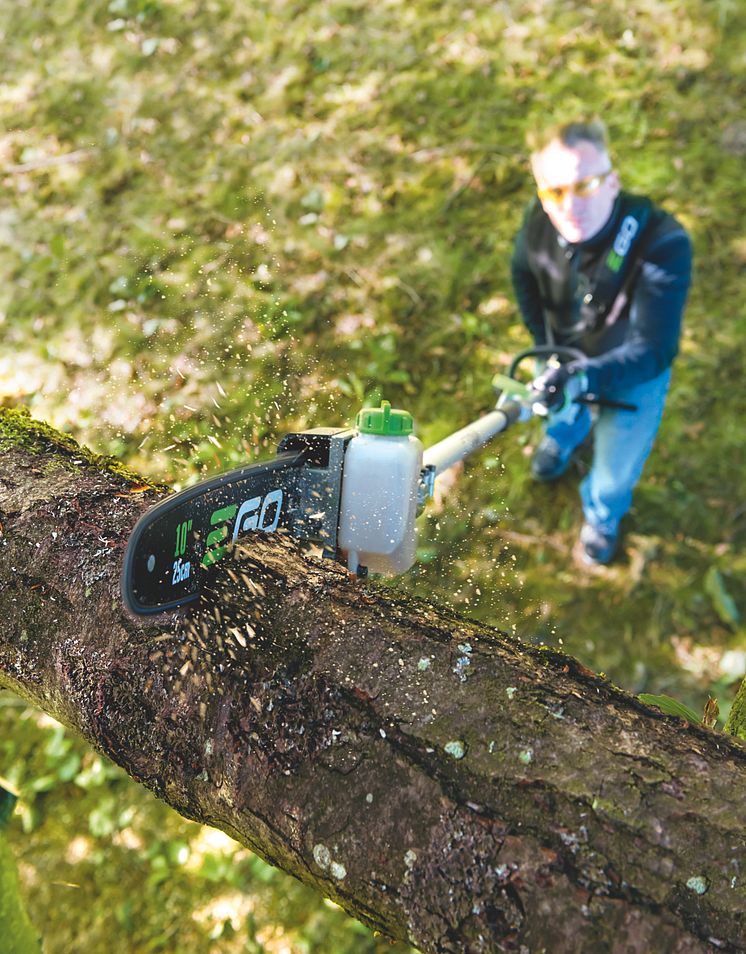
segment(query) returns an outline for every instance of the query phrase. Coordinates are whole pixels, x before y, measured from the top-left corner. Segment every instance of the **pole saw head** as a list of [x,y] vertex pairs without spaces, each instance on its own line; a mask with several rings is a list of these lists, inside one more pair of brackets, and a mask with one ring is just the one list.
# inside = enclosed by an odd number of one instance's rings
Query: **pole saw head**
[[202,575],[226,556],[231,544],[255,531],[270,533],[284,528],[298,539],[319,546],[324,556],[346,563],[350,570],[364,576],[368,569],[389,575],[403,573],[414,563],[416,543],[415,524],[421,493],[423,445],[412,433],[412,416],[383,402],[380,408],[367,408],[359,413],[355,429],[318,428],[286,435],[279,444],[275,458],[217,476],[171,496],[147,511],[135,526],[125,551],[121,587],[125,606],[137,615],[150,615],[178,608],[198,599]]

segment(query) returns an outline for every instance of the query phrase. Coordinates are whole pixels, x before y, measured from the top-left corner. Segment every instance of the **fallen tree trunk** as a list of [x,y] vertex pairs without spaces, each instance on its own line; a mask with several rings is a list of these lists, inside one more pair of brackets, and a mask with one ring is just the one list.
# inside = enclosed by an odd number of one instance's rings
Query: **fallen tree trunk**
[[159,494],[16,411],[0,411],[0,682],[77,731],[183,815],[224,830],[266,859],[321,891],[367,925],[428,952],[687,952],[745,949],[746,751],[726,736],[663,716],[560,653],[525,647],[507,635],[419,601],[402,601],[349,577],[339,566],[305,557],[291,540],[272,535],[242,547],[211,578],[210,588],[194,611],[143,622],[124,613],[118,591],[122,551],[135,519]]

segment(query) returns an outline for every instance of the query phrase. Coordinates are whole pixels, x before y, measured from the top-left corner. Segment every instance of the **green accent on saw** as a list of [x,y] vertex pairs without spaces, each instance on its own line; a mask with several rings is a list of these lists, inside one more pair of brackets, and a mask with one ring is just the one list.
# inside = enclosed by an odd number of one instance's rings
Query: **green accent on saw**
[[404,410],[391,408],[390,402],[383,400],[379,408],[363,408],[356,417],[356,426],[360,433],[387,436],[406,436],[412,433],[414,428],[412,415]]
[[228,537],[228,528],[225,524],[234,518],[238,510],[238,505],[233,504],[214,511],[211,516],[210,521],[211,525],[217,525],[217,529],[213,530],[208,534],[206,542],[206,549],[201,562],[202,567],[207,568],[219,561],[224,557],[227,550],[227,545],[221,545]]
[[516,397],[522,399],[527,398],[529,394],[529,386],[507,375],[499,373],[494,375],[492,382],[492,386],[494,390],[499,391],[512,397]]

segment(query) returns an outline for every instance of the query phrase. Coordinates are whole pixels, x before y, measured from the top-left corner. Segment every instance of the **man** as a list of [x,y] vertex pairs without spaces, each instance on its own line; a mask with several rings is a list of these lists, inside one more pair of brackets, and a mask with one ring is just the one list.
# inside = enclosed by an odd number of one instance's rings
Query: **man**
[[[579,351],[576,358],[557,367],[550,366],[533,383],[545,393],[548,412],[544,436],[532,459],[532,474],[540,481],[554,481],[567,470],[574,450],[594,431],[593,464],[579,488],[585,519],[580,536],[580,557],[588,564],[608,564],[617,549],[620,521],[631,505],[632,494],[653,444],[663,411],[674,357],[677,353],[683,311],[691,276],[691,243],[680,223],[646,198],[623,192],[609,156],[602,122],[571,122],[553,129],[538,141],[530,159],[539,197],[530,204],[515,243],[512,265],[513,283],[521,314],[537,345],[571,346]],[[600,398],[635,405],[635,411],[600,406],[595,423],[587,406],[572,401],[584,392]]]

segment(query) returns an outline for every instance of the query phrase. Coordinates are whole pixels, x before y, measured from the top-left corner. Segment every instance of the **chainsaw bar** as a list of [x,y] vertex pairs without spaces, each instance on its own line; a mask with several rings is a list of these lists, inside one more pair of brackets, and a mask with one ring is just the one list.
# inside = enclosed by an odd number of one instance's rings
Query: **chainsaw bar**
[[122,575],[122,596],[128,609],[137,614],[150,615],[188,604],[198,598],[201,572],[221,560],[231,543],[251,531],[271,532],[291,526],[299,506],[300,491],[298,477],[306,458],[305,452],[298,450],[279,454],[272,460],[243,467],[215,477],[169,497],[146,512],[135,526],[126,549]]
[[316,542],[326,556],[337,558],[337,538],[344,452],[354,432],[350,429],[322,427],[284,435],[274,459],[245,466],[209,479],[169,497],[146,512],[134,527],[125,554],[120,587],[125,605],[134,614],[151,615],[179,607],[197,600],[204,571],[223,558],[232,542],[252,532],[286,529],[297,539]]

